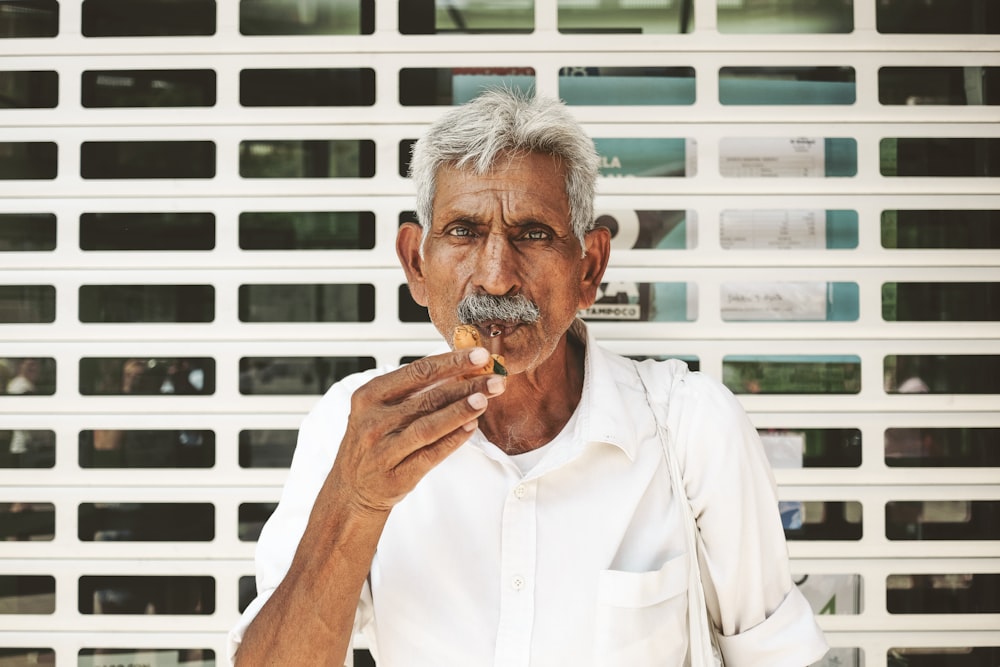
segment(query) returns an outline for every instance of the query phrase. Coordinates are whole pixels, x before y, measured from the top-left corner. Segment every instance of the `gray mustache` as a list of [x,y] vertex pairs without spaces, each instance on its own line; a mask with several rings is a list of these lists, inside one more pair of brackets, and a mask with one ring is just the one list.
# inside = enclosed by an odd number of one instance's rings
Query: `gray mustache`
[[459,321],[466,324],[488,321],[534,323],[539,317],[541,311],[535,303],[523,295],[507,296],[484,294],[472,294],[463,298],[457,308],[457,312]]

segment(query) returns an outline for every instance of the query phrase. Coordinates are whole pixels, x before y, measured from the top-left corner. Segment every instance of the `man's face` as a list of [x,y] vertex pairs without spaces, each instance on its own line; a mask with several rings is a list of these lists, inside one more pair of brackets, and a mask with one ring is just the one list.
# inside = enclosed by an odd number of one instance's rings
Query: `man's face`
[[503,323],[503,351],[509,372],[515,373],[536,367],[553,353],[579,309],[592,305],[607,260],[608,242],[604,229],[586,234],[586,253],[571,228],[569,204],[565,191],[565,172],[559,161],[551,156],[532,153],[508,159],[502,156],[494,170],[484,176],[446,166],[438,170],[432,220],[420,255],[420,229],[402,229],[398,249],[415,300],[428,308],[433,323],[447,340],[458,323],[456,307],[463,298],[472,294],[527,297],[541,310],[536,323]]

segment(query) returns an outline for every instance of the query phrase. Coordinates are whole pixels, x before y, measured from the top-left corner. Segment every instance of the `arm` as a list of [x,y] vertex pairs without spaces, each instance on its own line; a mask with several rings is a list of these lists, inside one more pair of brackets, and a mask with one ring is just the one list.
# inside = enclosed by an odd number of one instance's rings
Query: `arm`
[[777,506],[776,486],[756,431],[735,397],[720,385],[700,374],[688,374],[676,385],[671,397],[671,428],[675,435],[684,472],[686,491],[696,515],[703,544],[702,574],[709,611],[721,632],[720,643],[727,664],[776,667],[800,667],[821,658],[827,647],[810,607],[791,580],[787,548]]
[[352,394],[349,420],[334,463],[322,484],[288,571],[246,632],[236,657],[236,665],[304,664],[342,664],[348,650],[359,596],[389,512],[430,470],[468,439],[489,398],[503,392],[503,380],[494,376],[471,375],[489,359],[485,349],[475,348],[425,358],[371,381]]

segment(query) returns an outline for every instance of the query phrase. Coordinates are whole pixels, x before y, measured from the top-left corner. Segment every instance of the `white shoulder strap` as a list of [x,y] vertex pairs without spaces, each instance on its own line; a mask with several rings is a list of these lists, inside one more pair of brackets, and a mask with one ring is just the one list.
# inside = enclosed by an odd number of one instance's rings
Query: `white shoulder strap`
[[[666,411],[675,374],[668,375],[671,386],[660,388],[664,378],[657,378],[650,373],[655,367],[655,362],[634,363],[636,373],[643,388],[646,399],[657,425],[657,431],[670,477],[671,484],[676,497],[683,500],[682,505],[685,516],[685,535],[688,557],[689,654],[691,667],[706,667],[722,665],[721,655],[708,616],[698,557],[700,542],[696,520],[685,489],[681,467],[671,443],[671,435],[666,425]],[[654,396],[650,391],[650,385],[662,390]]]

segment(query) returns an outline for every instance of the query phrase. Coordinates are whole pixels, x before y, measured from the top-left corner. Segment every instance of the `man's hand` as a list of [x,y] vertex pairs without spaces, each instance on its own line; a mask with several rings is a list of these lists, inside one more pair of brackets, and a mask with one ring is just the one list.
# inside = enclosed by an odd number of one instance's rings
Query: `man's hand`
[[478,374],[490,356],[485,348],[473,348],[423,358],[393,372],[374,379],[353,393],[349,420],[336,460],[317,498],[289,571],[247,630],[237,654],[238,665],[340,664],[350,647],[351,633],[359,597],[389,511],[433,468],[468,439],[490,398],[505,391],[504,377]]
[[375,378],[353,394],[348,424],[329,481],[346,497],[354,500],[356,511],[386,513],[410,491],[424,475],[466,441],[477,426],[478,417],[485,411],[489,399],[504,392],[505,379],[495,375],[477,375],[490,356],[485,348],[477,348],[454,351],[417,360],[391,373]]

